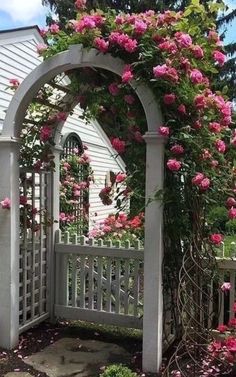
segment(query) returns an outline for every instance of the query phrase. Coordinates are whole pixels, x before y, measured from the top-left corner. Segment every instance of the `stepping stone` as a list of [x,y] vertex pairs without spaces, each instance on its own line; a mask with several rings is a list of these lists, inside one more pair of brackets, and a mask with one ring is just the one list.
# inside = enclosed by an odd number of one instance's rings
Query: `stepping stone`
[[4,377],[33,377],[35,376],[31,376],[33,375],[26,372],[11,372],[6,374],[5,373]]
[[46,373],[50,377],[97,377],[101,372],[101,368],[113,363],[125,363],[130,361],[131,355],[123,348],[115,344],[102,342],[97,340],[83,340],[72,338],[64,338],[47,347],[41,351],[28,357],[29,358],[22,360],[27,364],[31,366],[38,371]]

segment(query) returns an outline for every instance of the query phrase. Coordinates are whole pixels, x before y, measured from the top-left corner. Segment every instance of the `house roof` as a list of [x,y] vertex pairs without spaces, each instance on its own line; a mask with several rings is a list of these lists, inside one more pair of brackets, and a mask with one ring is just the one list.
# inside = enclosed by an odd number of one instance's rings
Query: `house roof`
[[16,28],[8,29],[0,30],[0,34],[5,33],[14,32],[23,31],[21,30],[25,30],[36,29],[40,34],[40,30],[38,26],[38,25],[31,25],[33,26],[28,26]]

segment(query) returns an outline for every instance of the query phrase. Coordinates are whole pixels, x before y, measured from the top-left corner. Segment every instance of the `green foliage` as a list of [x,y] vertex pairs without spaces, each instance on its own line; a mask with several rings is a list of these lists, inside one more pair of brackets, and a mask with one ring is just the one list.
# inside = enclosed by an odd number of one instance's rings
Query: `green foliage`
[[226,224],[228,220],[228,215],[227,211],[225,207],[221,207],[217,206],[219,207],[215,207],[211,210],[210,211],[208,215],[207,220],[212,227],[217,231],[221,232],[225,232],[226,228]]
[[226,231],[229,234],[235,235],[235,242],[236,240],[236,220],[230,220],[228,221],[227,221],[225,225]]
[[120,365],[112,365],[108,367],[107,367],[105,371],[99,376],[101,377],[137,377],[137,374],[133,372],[127,367]]

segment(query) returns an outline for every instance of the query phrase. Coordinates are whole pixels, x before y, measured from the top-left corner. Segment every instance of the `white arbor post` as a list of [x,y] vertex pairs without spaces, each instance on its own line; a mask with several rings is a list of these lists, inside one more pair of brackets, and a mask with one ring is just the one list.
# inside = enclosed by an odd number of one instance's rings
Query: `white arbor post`
[[56,281],[55,272],[55,266],[56,262],[55,257],[55,236],[56,232],[59,228],[59,223],[60,201],[60,156],[62,151],[62,147],[60,145],[56,145],[53,150],[54,160],[55,166],[55,170],[52,174],[49,185],[47,194],[48,200],[48,208],[50,215],[53,219],[53,223],[50,229],[50,235],[48,238],[49,245],[48,250],[50,251],[49,256],[49,263],[50,273],[48,274],[49,282],[48,281],[49,287],[49,309],[50,317],[51,321],[54,321],[55,288]]
[[11,200],[11,207],[9,210],[0,208],[0,346],[5,348],[10,349],[16,346],[18,342],[19,328],[19,145],[17,141],[12,139],[0,136],[0,202],[7,197]]
[[143,370],[149,372],[158,373],[161,366],[162,359],[163,325],[163,298],[162,275],[163,247],[163,232],[162,228],[163,218],[163,210],[161,200],[154,199],[155,191],[163,189],[164,163],[164,147],[165,139],[156,132],[146,132],[145,139],[147,145],[146,166],[146,200],[145,223],[145,243],[144,266],[144,306],[143,329]]

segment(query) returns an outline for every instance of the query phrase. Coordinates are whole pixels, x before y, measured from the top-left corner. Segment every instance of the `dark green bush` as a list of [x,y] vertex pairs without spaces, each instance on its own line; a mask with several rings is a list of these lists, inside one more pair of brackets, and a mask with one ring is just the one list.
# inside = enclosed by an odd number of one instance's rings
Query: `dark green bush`
[[230,220],[227,222],[225,228],[226,226],[226,232],[229,234],[236,234],[236,220],[234,219],[235,220]]
[[228,220],[228,215],[227,210],[225,207],[221,207],[220,206],[212,208],[207,217],[207,221],[216,231],[225,232],[226,228],[226,223]]
[[124,366],[120,365],[111,365],[106,368],[106,370],[99,376],[102,377],[137,377],[137,374],[133,372],[128,368]]

